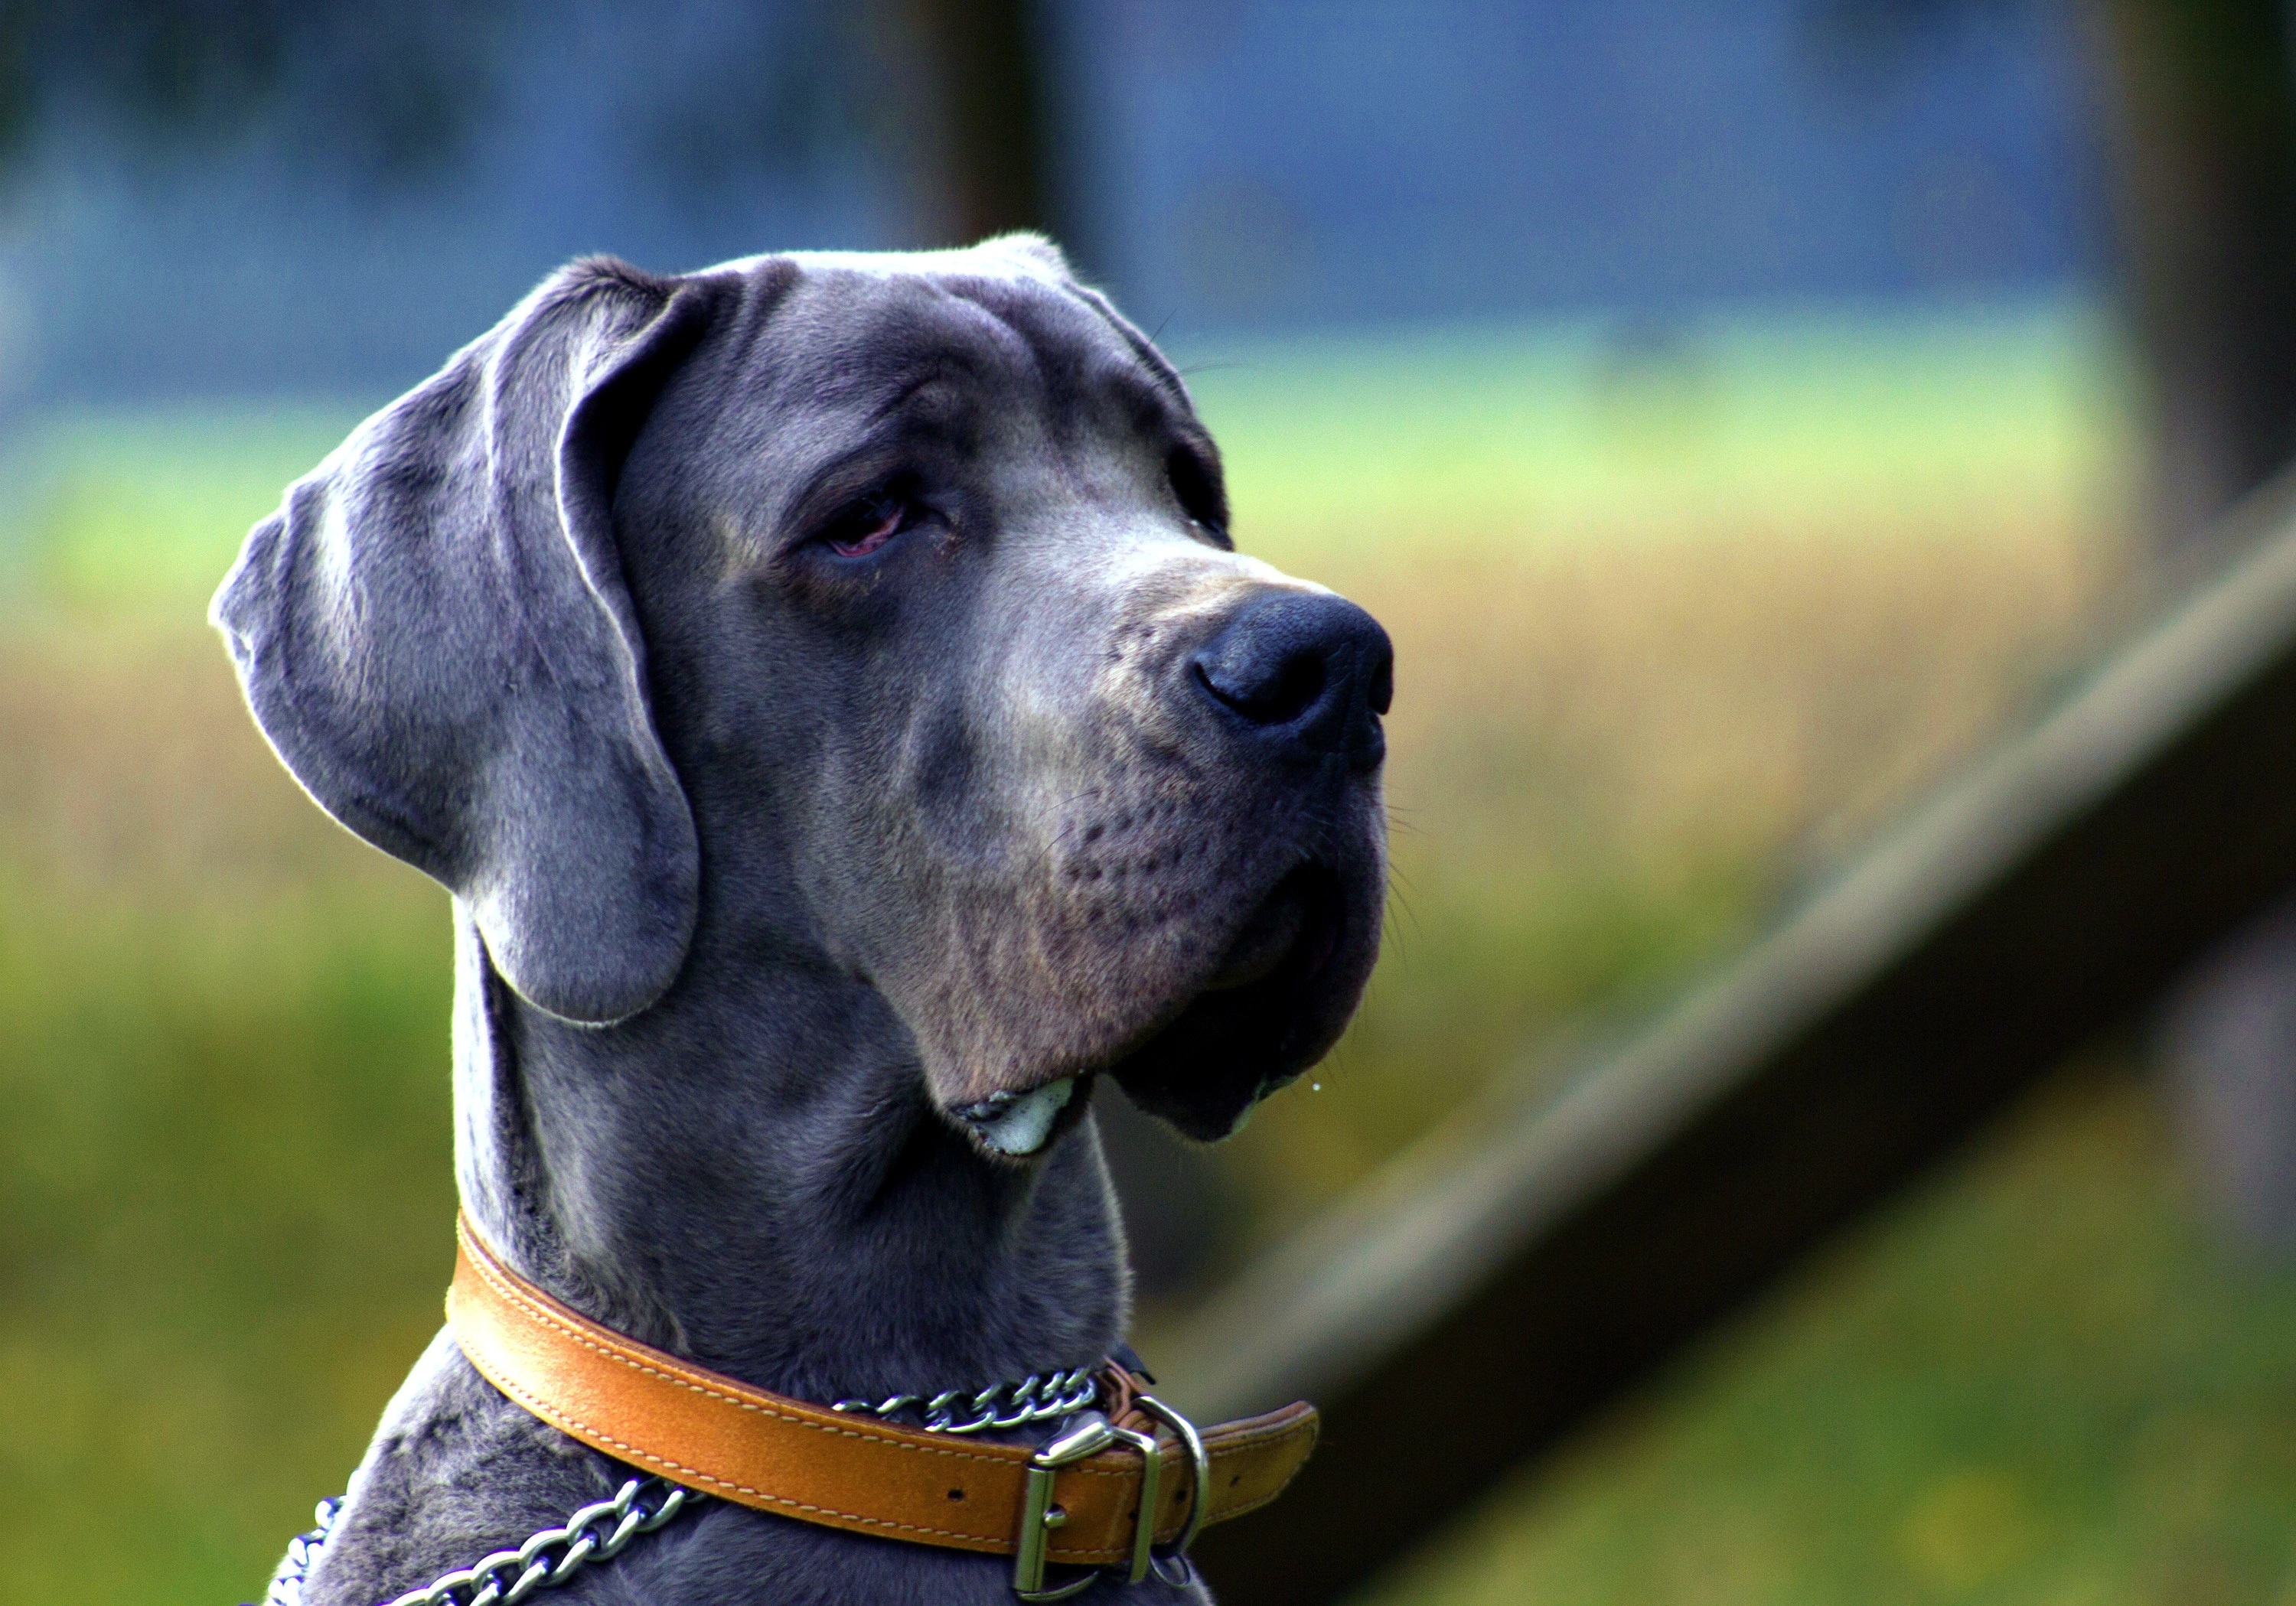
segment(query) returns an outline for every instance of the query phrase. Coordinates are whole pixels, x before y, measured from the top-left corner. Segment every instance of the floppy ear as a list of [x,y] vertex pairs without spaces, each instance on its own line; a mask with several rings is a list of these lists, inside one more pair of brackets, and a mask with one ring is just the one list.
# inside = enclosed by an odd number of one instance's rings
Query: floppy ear
[[681,970],[697,914],[698,853],[688,801],[659,741],[649,706],[644,645],[627,587],[610,510],[622,462],[660,388],[708,328],[712,289],[708,281],[655,282],[616,264],[581,264],[555,276],[436,376],[365,422],[253,531],[212,604],[256,719],[283,761],[318,803],[351,832],[440,881],[470,907],[496,968],[520,996],[553,1016],[598,1024],[633,1015],[657,999]]

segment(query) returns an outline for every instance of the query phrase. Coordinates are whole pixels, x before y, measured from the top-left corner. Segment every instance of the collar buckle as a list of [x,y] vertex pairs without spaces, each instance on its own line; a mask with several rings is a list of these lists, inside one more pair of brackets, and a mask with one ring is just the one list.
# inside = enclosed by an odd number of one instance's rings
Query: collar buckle
[[[1058,1471],[1095,1455],[1119,1440],[1119,1431],[1101,1412],[1085,1411],[1032,1456],[1026,1477],[1020,1528],[1015,1552],[1013,1590],[1020,1601],[1033,1602],[1061,1601],[1078,1594],[1098,1579],[1098,1570],[1090,1570],[1073,1581],[1047,1588],[1045,1579],[1052,1530],[1067,1521],[1067,1512],[1053,1500]],[[1143,1527],[1153,1524],[1149,1507],[1144,1502]]]
[[1168,1551],[1160,1554],[1154,1545],[1163,1463],[1154,1434],[1116,1426],[1099,1410],[1083,1412],[1033,1455],[1028,1468],[1016,1551],[1013,1589],[1021,1602],[1058,1602],[1078,1595],[1115,1568],[1089,1569],[1072,1580],[1049,1586],[1046,1582],[1052,1531],[1066,1521],[1066,1512],[1053,1500],[1059,1472],[1121,1442],[1140,1452],[1142,1470],[1132,1552],[1123,1575],[1130,1584],[1144,1581],[1152,1570],[1165,1583],[1184,1586],[1193,1576],[1186,1556],[1210,1504],[1211,1479],[1209,1459],[1198,1431],[1184,1416],[1151,1395],[1135,1394],[1132,1404],[1147,1415],[1172,1430],[1190,1462],[1193,1496],[1187,1522]]

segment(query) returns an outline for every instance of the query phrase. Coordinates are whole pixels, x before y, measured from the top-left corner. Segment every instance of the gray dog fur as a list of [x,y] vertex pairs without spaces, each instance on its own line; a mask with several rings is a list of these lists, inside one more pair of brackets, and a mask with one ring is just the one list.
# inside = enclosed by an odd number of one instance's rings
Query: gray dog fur
[[[1214,1138],[1329,1049],[1375,958],[1384,879],[1379,724],[1389,672],[1385,638],[1359,610],[1229,550],[1217,456],[1171,367],[1039,238],[1013,235],[957,253],[757,258],[672,279],[594,261],[559,273],[434,378],[366,422],[254,530],[213,607],[258,723],[296,778],[341,823],[447,886],[456,918],[455,1165],[463,1205],[492,1246],[527,1276],[613,1328],[768,1389],[814,1400],[944,1389],[1095,1362],[1121,1341],[1129,1299],[1119,1224],[1087,1103],[1097,1074],[1194,1137]],[[617,1486],[624,1469],[544,1426],[479,1379],[442,1332],[389,1407],[307,1594],[310,1606],[373,1606],[552,1522]],[[847,1535],[714,1501],[553,1597],[595,1603],[1009,1602],[1008,1561]],[[1299,636],[1335,687],[1306,727],[1275,732],[1219,689]],[[985,1143],[982,1110],[1065,1076],[1082,1079],[1041,1148],[1015,1159]],[[873,519],[898,532],[873,553],[846,537]],[[1150,1580],[1126,1599],[1201,1599]]]

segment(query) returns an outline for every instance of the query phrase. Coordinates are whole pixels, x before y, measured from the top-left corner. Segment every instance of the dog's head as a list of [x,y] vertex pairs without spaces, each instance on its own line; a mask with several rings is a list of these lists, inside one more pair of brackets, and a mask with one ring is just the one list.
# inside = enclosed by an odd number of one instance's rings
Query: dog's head
[[959,253],[762,258],[677,279],[587,264],[558,275],[430,382],[367,422],[256,530],[215,604],[258,721],[299,780],[345,825],[445,882],[467,905],[497,972],[532,1007],[601,1025],[674,1004],[699,929],[725,952],[804,955],[866,984],[908,1032],[936,1102],[993,1152],[1040,1150],[1083,1077],[1109,1072],[1143,1105],[1200,1137],[1225,1135],[1255,1100],[1324,1054],[1354,1008],[1376,954],[1384,878],[1379,779],[1391,660],[1385,635],[1359,608],[1233,552],[1217,454],[1173,369],[1040,241],[1015,236]]

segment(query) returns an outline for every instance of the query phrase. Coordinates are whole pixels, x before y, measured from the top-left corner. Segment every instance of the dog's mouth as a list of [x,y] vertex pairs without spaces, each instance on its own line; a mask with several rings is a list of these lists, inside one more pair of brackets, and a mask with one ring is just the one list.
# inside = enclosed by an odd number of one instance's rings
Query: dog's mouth
[[955,1107],[951,1112],[965,1124],[982,1146],[995,1152],[1016,1159],[1033,1155],[1046,1147],[1060,1118],[1074,1101],[1078,1077],[1068,1075],[1022,1092],[1001,1090],[982,1100]]
[[1362,976],[1339,977],[1348,943],[1350,925],[1341,877],[1328,865],[1310,862],[1286,873],[1247,921],[1207,984],[1163,1027],[1123,1056],[1109,1071],[1137,1102],[1193,1136],[1210,1140],[1228,1135],[1257,1101],[1292,1079],[1324,1052],[1354,1001]]
[[[1295,1035],[1303,1000],[1315,996],[1345,936],[1340,876],[1325,865],[1309,863],[1287,873],[1249,916],[1210,976],[1168,1020],[1106,1069],[1138,1099],[1161,1103],[1151,1089],[1203,1070],[1208,1062],[1242,1062],[1249,1086],[1216,1102],[1240,1110],[1298,1072],[1281,1069],[1296,1053]],[[1015,1160],[1034,1157],[1082,1118],[1091,1071],[1061,1076],[1024,1090],[1002,1090],[950,1110],[984,1150]],[[1205,1136],[1223,1135],[1236,1118],[1234,1112],[1193,1120],[1166,1110],[1183,1129]],[[1212,1079],[1229,1084],[1234,1076],[1221,1073]]]

